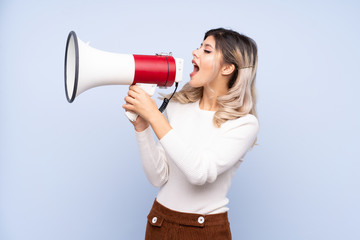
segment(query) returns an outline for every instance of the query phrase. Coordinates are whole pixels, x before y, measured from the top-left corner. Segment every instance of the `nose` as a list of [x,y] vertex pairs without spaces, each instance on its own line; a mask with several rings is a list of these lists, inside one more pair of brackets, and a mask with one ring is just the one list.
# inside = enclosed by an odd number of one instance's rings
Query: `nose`
[[200,49],[195,49],[197,50],[193,50],[192,55],[195,57],[199,57],[198,50]]

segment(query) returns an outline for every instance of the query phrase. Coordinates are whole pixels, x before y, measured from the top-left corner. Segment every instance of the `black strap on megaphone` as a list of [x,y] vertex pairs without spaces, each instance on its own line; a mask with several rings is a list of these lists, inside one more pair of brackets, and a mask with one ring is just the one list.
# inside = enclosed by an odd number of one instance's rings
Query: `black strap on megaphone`
[[168,98],[164,98],[163,102],[159,109],[160,112],[162,113],[166,108],[169,102],[175,93],[178,87],[178,82],[176,82],[175,85],[175,89],[173,93],[172,94],[168,100]]

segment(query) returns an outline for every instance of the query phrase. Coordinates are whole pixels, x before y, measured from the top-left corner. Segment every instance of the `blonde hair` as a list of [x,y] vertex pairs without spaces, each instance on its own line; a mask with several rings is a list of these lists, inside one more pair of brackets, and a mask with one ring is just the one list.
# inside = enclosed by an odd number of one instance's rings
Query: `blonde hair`
[[[212,29],[205,34],[204,40],[209,36],[214,36],[216,44],[215,47],[222,55],[224,64],[233,64],[235,69],[228,83],[228,94],[217,97],[217,102],[219,106],[218,110],[214,114],[213,122],[216,127],[220,127],[222,123],[250,114],[257,116],[256,109],[256,91],[255,84],[258,58],[257,60],[257,46],[254,40],[246,36],[231,30],[227,30],[222,28]],[[173,100],[183,103],[191,103],[195,102],[201,98],[203,93],[203,87],[196,88],[187,83],[180,91],[174,94]]]

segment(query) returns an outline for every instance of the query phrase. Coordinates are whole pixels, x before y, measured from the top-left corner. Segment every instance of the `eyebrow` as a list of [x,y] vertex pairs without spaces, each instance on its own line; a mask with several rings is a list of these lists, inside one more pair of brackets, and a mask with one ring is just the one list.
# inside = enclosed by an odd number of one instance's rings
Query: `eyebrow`
[[[214,49],[212,45],[208,44],[205,44],[205,47],[212,47],[210,48]],[[203,43],[201,43],[201,46],[203,46]]]

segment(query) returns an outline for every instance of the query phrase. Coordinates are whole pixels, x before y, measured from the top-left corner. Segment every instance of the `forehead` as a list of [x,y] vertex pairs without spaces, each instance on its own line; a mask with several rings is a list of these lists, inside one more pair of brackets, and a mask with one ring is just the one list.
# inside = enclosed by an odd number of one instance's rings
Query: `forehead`
[[209,46],[215,49],[216,43],[215,38],[213,36],[209,36],[203,41],[202,45],[207,46]]

